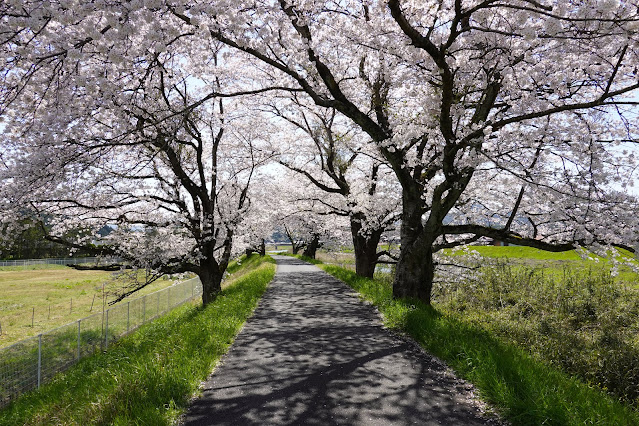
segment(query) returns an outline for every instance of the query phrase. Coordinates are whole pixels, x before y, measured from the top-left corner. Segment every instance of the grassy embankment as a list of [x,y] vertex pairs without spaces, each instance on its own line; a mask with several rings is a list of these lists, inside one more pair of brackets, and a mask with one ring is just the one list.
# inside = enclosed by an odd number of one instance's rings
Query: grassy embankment
[[[103,304],[103,283],[105,288],[106,303],[112,299],[109,293],[113,288],[122,285],[123,278],[111,272],[102,271],[78,270],[62,265],[31,265],[33,266],[0,267],[0,326],[2,330],[0,337],[0,347],[7,346],[22,339],[42,333],[84,317],[101,311]],[[172,285],[174,280],[160,279],[138,293],[133,297],[138,297]]]
[[615,397],[639,409],[639,276],[627,266],[620,267],[616,277],[611,272],[612,266],[609,260],[592,256],[594,260],[582,260],[575,252],[551,253],[523,247],[480,247],[478,251],[491,257],[509,256],[481,269],[472,280],[444,283],[437,288],[437,295],[434,301],[437,308],[477,325],[504,340],[524,348],[535,357],[606,391]]
[[234,272],[225,282],[223,291],[215,301],[205,308],[187,304],[122,339],[106,353],[88,358],[37,391],[23,396],[0,412],[0,424],[58,424],[79,425],[92,424],[113,425],[150,424],[172,424],[186,408],[189,399],[226,351],[244,322],[252,312],[275,272],[272,258],[253,256],[240,265],[232,264],[228,272]]
[[[589,259],[584,259],[574,250],[563,252],[549,252],[529,247],[517,246],[500,247],[496,246],[474,246],[470,247],[484,258],[506,260],[513,265],[541,268],[547,273],[556,278],[560,278],[567,272],[573,270],[596,272],[607,272],[611,270],[612,264],[611,259],[589,253]],[[613,277],[615,281],[624,284],[630,284],[639,288],[639,274],[633,271],[629,266],[620,264],[617,275]],[[620,256],[626,260],[636,261],[634,255],[619,249]],[[452,254],[450,249],[444,253]],[[456,256],[462,254],[458,252]]]
[[[558,277],[562,276],[566,270],[572,269],[597,271],[602,269],[610,270],[612,264],[610,260],[590,253],[590,260],[584,259],[575,251],[557,252],[549,252],[529,247],[517,246],[500,247],[496,246],[472,246],[471,249],[483,257],[490,259],[503,259],[514,265],[543,268],[547,273]],[[353,250],[331,251],[319,250],[316,257],[323,262],[342,266],[354,270],[355,263]],[[627,266],[620,266],[618,275],[614,276],[615,282],[630,283],[639,288],[639,274],[633,271]],[[398,253],[399,247],[395,245],[381,244],[379,250],[390,250]],[[455,252],[449,249],[442,252],[443,255],[464,256],[463,252]],[[629,253],[625,253],[623,257],[634,258]]]
[[[428,351],[444,360],[461,376],[474,383],[483,399],[493,405],[503,417],[517,425],[537,425],[541,424],[572,425],[594,424],[607,425],[628,425],[639,424],[639,414],[627,405],[619,402],[601,389],[565,373],[552,361],[536,352],[523,341],[508,335],[516,333],[517,320],[508,322],[516,329],[501,328],[499,315],[481,318],[488,311],[481,308],[482,302],[472,306],[468,303],[464,309],[453,309],[452,303],[435,303],[433,308],[417,301],[393,300],[389,277],[372,280],[357,277],[353,271],[333,265],[320,265],[323,269],[347,283],[376,305],[383,315],[387,326],[410,335]],[[511,280],[511,289],[518,286],[518,278],[506,275],[493,282],[497,288],[507,284],[502,280]],[[525,303],[537,294],[523,293],[519,302]],[[571,347],[573,339],[563,336],[562,346]],[[465,287],[461,283],[457,290],[464,295]],[[573,284],[583,286],[585,282],[572,280]],[[536,320],[530,312],[530,323],[534,324]],[[541,287],[538,291],[543,293],[547,288]],[[538,301],[542,305],[547,299]],[[606,284],[610,289],[611,282]]]

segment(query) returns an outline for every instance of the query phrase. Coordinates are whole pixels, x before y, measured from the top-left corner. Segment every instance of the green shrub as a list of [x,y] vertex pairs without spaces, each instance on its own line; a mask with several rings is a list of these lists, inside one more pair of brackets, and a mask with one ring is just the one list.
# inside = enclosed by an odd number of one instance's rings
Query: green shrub
[[436,304],[445,311],[459,314],[503,338],[520,345],[536,357],[559,367],[567,373],[576,375],[592,385],[596,385],[639,409],[639,289],[616,282],[607,269],[585,270],[564,269],[562,274],[545,274],[543,269],[524,266],[514,266],[501,261],[494,266],[483,268],[475,279],[442,285],[438,290]]

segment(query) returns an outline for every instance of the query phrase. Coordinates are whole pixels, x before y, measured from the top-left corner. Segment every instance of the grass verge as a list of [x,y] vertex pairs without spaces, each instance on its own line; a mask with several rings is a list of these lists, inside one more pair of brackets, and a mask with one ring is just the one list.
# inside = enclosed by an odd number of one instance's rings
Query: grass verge
[[0,425],[29,425],[52,424],[79,425],[91,424],[104,425],[171,425],[186,409],[189,400],[226,351],[243,324],[252,312],[275,272],[274,260],[268,257],[256,260],[250,259],[238,273],[243,273],[237,278],[231,277],[232,283],[226,287],[214,302],[205,307],[185,305],[125,338],[104,354],[88,358],[37,391],[23,396],[0,412]]
[[422,345],[427,351],[442,359],[462,377],[473,383],[478,390],[482,399],[490,404],[507,420],[517,425],[581,425],[586,424],[609,425],[639,425],[639,414],[628,407],[614,400],[603,392],[535,359],[517,346],[504,342],[484,329],[453,315],[445,315],[433,308],[416,301],[393,299],[390,285],[386,282],[359,277],[352,271],[331,265],[319,265],[327,272],[348,284],[376,306],[384,316],[386,325],[409,335]]

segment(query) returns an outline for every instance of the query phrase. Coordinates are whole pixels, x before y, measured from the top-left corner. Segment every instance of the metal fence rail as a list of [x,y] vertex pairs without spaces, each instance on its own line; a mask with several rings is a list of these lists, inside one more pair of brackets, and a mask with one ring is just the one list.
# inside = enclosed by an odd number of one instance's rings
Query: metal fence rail
[[54,258],[32,259],[10,260],[0,260],[0,267],[11,266],[24,266],[46,264],[66,265],[71,264],[85,264],[89,263],[94,264],[106,264],[119,262],[121,259],[113,257],[79,257],[75,258]]
[[26,339],[4,348],[0,348],[0,409],[22,393],[38,388],[59,372],[66,370],[81,359],[98,351],[107,350],[109,345],[135,329],[186,302],[201,296],[202,288],[199,278],[193,278],[139,298],[112,307],[102,313],[92,315],[34,337]]

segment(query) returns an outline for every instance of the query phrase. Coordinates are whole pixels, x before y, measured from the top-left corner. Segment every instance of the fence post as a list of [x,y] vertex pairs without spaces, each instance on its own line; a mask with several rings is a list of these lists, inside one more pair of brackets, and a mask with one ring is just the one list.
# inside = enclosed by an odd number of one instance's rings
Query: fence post
[[81,320],[82,319],[78,320],[78,331],[77,350],[77,358],[78,362],[80,360],[81,350]]
[[106,311],[105,331],[105,350],[109,349],[108,348],[108,333],[109,315],[109,310]]
[[129,332],[130,322],[130,302],[131,301],[127,302],[127,333]]
[[41,372],[42,352],[42,334],[38,334],[38,356],[37,377],[37,389],[40,389],[41,383]]

